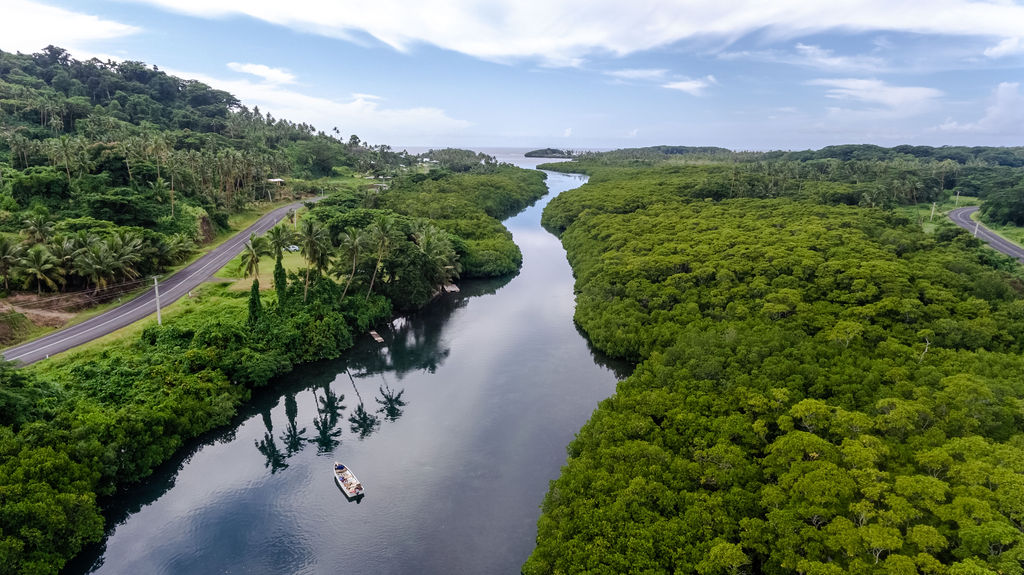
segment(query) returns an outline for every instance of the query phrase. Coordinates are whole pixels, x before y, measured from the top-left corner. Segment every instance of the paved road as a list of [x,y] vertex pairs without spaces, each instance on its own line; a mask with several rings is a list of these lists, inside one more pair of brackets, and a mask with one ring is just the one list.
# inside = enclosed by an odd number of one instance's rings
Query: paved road
[[[155,313],[155,290],[151,289],[131,301],[81,323],[49,334],[40,338],[3,351],[4,359],[30,364],[103,336]],[[304,202],[297,202],[274,210],[261,218],[255,223],[186,267],[159,284],[161,307],[169,305],[211,277],[240,252],[251,233],[262,234],[284,218],[289,210],[301,207]]]
[[977,237],[985,242],[998,251],[1016,259],[1024,264],[1024,249],[1010,242],[994,233],[983,225],[978,226],[977,222],[971,219],[971,215],[979,209],[976,205],[957,209],[950,212],[949,216],[955,224],[974,234],[977,225]]

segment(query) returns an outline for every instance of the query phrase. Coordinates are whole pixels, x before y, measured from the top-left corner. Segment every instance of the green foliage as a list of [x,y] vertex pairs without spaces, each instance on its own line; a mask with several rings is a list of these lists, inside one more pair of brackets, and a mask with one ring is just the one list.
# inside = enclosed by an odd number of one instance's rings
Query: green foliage
[[859,188],[840,182],[812,186],[800,177],[774,188],[747,184],[758,170],[726,165],[672,164],[641,169],[594,166],[591,183],[555,198],[544,212],[545,225],[561,234],[577,280],[576,320],[600,350],[638,362],[635,372],[600,406],[569,447],[569,461],[545,498],[536,547],[523,573],[611,572],[786,573],[1008,573],[1021,571],[1020,474],[1024,470],[1023,397],[1024,330],[1019,278],[956,230],[927,236],[910,222],[861,202],[835,201]]
[[[346,143],[305,124],[296,124],[244,106],[233,96],[195,81],[179,79],[140,62],[76,61],[66,51],[52,46],[35,55],[0,53],[0,157],[5,160],[0,173],[0,208],[17,214],[0,214],[0,231],[17,232],[32,213],[44,213],[57,228],[70,219],[103,222],[114,227],[143,228],[157,234],[146,239],[154,251],[178,235],[199,243],[211,240],[215,228],[227,229],[228,215],[254,203],[329,191],[342,186],[332,183],[296,181],[285,189],[267,180],[280,177],[315,178],[334,176],[336,167],[387,176],[412,162],[406,153],[393,153],[387,146],[367,147],[355,136]],[[61,281],[42,283],[45,289],[83,290],[95,281],[76,273],[76,261],[58,268]],[[147,268],[131,268],[134,276],[158,271],[168,262],[155,262]],[[30,236],[30,244],[44,243],[49,237]]]
[[258,278],[254,278],[250,292],[249,298],[248,315],[248,324],[250,328],[256,327],[262,319],[263,311]]

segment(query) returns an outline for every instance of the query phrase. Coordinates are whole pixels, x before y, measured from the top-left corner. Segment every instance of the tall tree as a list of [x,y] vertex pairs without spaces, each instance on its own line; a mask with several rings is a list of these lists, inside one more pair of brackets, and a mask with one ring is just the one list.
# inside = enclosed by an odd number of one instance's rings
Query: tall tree
[[276,258],[280,259],[283,255],[283,251],[293,244],[296,240],[294,231],[289,229],[282,223],[280,223],[269,230],[265,235],[273,251]]
[[314,266],[319,272],[323,269],[331,248],[329,232],[326,227],[310,217],[305,217],[300,223],[298,234],[301,252],[308,264],[305,275],[304,304],[308,297],[308,290],[310,278],[310,271]]
[[351,226],[348,226],[339,236],[339,251],[342,256],[351,262],[351,269],[345,284],[341,298],[344,299],[355,275],[358,261],[362,248],[367,245],[368,237],[364,231]]
[[34,244],[45,243],[53,233],[53,229],[54,223],[47,214],[37,212],[31,214],[23,220],[23,227],[21,231],[29,243]]
[[259,275],[259,262],[262,257],[272,253],[270,243],[266,237],[258,236],[254,233],[252,233],[249,240],[245,244],[241,256],[241,269],[244,277],[254,277]]
[[17,267],[23,255],[24,251],[22,246],[12,241],[7,237],[0,237],[0,274],[3,278],[5,291],[9,291],[9,280],[13,270]]
[[390,249],[391,243],[391,236],[394,232],[395,228],[394,220],[391,216],[379,215],[371,225],[369,233],[376,248],[377,254],[377,260],[374,268],[366,298],[368,299],[372,292],[376,277],[384,259]]
[[58,285],[64,282],[57,260],[43,244],[36,244],[30,248],[19,262],[20,273],[26,277],[24,287],[28,288],[34,281],[37,287],[37,294],[41,294],[41,289],[44,284],[52,289],[57,289]]
[[259,280],[257,276],[253,281],[251,287],[248,305],[248,324],[251,328],[256,326],[262,315],[262,304],[260,296]]

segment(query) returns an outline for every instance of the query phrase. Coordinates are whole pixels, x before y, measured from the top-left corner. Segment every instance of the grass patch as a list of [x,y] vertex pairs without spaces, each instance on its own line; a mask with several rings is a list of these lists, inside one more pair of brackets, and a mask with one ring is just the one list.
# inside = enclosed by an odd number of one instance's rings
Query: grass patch
[[[239,278],[228,286],[228,291],[247,291],[251,289],[251,278],[243,278],[240,271],[241,259],[239,254],[218,272],[215,276],[223,278]],[[259,279],[261,290],[273,290],[273,272],[275,261],[274,256],[264,256],[259,262]],[[306,261],[299,252],[283,252],[282,264],[286,271],[295,271],[306,267]]]
[[[164,323],[188,321],[197,317],[211,317],[214,313],[221,314],[225,305],[232,308],[232,315],[247,314],[248,298],[230,290],[231,282],[206,283],[192,291],[193,297],[184,297],[169,305],[161,307],[162,318]],[[65,365],[99,353],[111,346],[125,346],[133,344],[145,328],[156,324],[155,307],[152,315],[120,329],[50,358],[36,363],[28,367],[42,371],[59,369]],[[264,295],[265,304],[269,303]],[[271,301],[277,301],[275,296]]]
[[[981,223],[991,231],[1003,238],[1019,246],[1024,247],[1024,227],[1017,226],[1012,224],[998,224],[982,221]],[[972,220],[978,221],[980,212],[976,212],[971,215]]]
[[957,208],[976,205],[980,205],[981,201],[977,197],[969,196],[960,196],[959,200],[952,198],[935,204],[934,214],[931,203],[923,203],[916,206],[902,206],[895,208],[895,211],[920,224],[925,233],[933,233],[938,227],[940,223],[948,218],[949,212]]

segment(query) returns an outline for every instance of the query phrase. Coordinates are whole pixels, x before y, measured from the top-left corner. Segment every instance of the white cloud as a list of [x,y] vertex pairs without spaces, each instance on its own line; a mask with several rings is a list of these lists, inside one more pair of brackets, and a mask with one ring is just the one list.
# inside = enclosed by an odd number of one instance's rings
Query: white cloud
[[888,108],[909,111],[913,110],[920,111],[930,105],[944,93],[934,88],[912,86],[893,86],[876,79],[867,79],[847,78],[845,79],[819,79],[806,82],[810,85],[827,87],[827,97],[842,100],[850,100],[870,104],[884,106]]
[[662,87],[675,90],[682,91],[694,96],[701,96],[705,90],[712,85],[718,84],[716,80],[711,74],[703,78],[693,79],[687,79],[665,83]]
[[839,71],[864,70],[876,70],[882,67],[884,63],[880,58],[865,56],[836,56],[832,50],[827,50],[815,45],[808,45],[797,42],[795,49],[801,59],[799,63],[818,68]]
[[98,57],[109,60],[109,55],[95,49],[97,43],[134,34],[141,32],[139,28],[92,15],[71,11],[26,0],[4,0],[2,4],[3,24],[0,40],[0,49],[11,52],[35,53],[52,44],[66,49],[79,59]]
[[820,46],[797,43],[794,47],[792,52],[780,50],[721,52],[717,57],[727,60],[748,60],[760,62],[777,63],[801,66],[825,70],[838,73],[845,72],[879,72],[888,68],[885,60],[876,56],[854,55],[844,56],[836,55],[834,51],[822,48]]
[[1018,135],[1024,132],[1024,96],[1021,92],[1019,83],[1002,82],[998,86],[994,92],[991,103],[986,109],[984,116],[976,121],[963,124],[950,120],[938,127],[940,131],[950,132]]
[[295,83],[295,76],[286,70],[281,68],[275,68],[260,64],[230,62],[226,66],[235,71],[252,75],[262,78],[266,82],[273,84],[291,84]]
[[381,98],[372,95],[356,93],[346,100],[338,100],[308,95],[280,85],[246,80],[225,80],[195,73],[162,69],[168,73],[183,78],[194,79],[219,89],[229,91],[249,107],[257,106],[279,118],[286,118],[291,121],[309,123],[325,131],[336,125],[344,134],[357,134],[365,141],[395,141],[400,138],[409,145],[434,142],[459,134],[472,124],[468,121],[451,118],[441,109],[429,107],[391,108],[384,106]]
[[663,69],[623,69],[606,71],[603,74],[625,80],[642,80],[655,81],[663,79],[669,70]]
[[1024,54],[1024,39],[1017,37],[1007,38],[1003,40],[996,45],[985,50],[984,54],[991,58],[998,58],[1011,55]]
[[810,2],[806,0],[738,0],[727,3],[715,0],[668,1],[660,0],[496,0],[376,0],[352,9],[351,4],[324,0],[217,0],[130,0],[204,18],[243,15],[306,32],[347,39],[360,31],[402,52],[421,42],[489,60],[533,58],[550,65],[578,65],[584,57],[595,54],[625,55],[686,40],[712,39],[729,43],[756,32],[777,38],[792,38],[839,30],[857,32],[884,31],[1007,39],[1019,37],[1024,15],[1024,5],[1007,0],[910,0],[894,3],[889,0],[841,0],[837,2]]

